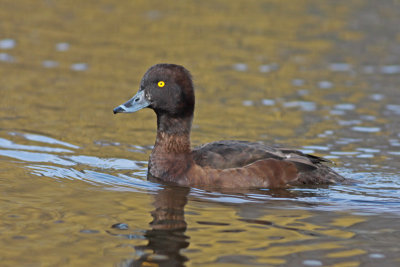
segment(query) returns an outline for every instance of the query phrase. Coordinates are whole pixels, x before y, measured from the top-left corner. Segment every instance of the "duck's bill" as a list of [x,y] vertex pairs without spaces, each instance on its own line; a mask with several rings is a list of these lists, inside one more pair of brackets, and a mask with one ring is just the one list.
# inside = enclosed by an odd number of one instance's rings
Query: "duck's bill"
[[132,98],[125,103],[115,108],[113,111],[114,114],[119,113],[132,113],[149,106],[151,104],[150,103],[145,97],[143,89],[142,91],[140,91]]

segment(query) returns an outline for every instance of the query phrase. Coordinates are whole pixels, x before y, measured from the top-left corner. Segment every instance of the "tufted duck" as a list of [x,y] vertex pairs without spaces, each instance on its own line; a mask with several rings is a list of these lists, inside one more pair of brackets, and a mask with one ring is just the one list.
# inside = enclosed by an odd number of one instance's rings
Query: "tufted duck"
[[130,113],[145,108],[152,108],[157,116],[157,134],[155,144],[150,156],[148,167],[148,175],[152,177],[184,186],[221,188],[282,188],[303,185],[314,185],[344,182],[346,179],[324,164],[328,160],[291,149],[274,147],[255,142],[239,141],[218,141],[210,143],[191,149],[190,142],[190,135],[195,103],[194,89],[190,73],[182,66],[171,64],[158,64],[151,67],[142,78],[139,91],[132,99],[114,109],[113,113]]

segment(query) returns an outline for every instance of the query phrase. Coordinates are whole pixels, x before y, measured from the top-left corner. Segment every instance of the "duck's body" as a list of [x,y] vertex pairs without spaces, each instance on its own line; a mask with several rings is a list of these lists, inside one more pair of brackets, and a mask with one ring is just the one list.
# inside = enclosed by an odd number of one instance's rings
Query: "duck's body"
[[155,144],[149,160],[148,171],[150,176],[155,178],[185,186],[224,188],[281,188],[299,185],[314,185],[341,182],[346,180],[323,163],[327,160],[312,155],[308,155],[296,150],[273,147],[262,144],[243,141],[218,141],[203,145],[192,150],[190,144],[190,133],[194,108],[194,91],[190,73],[182,66],[171,64],[158,64],[150,68],[143,77],[139,91],[134,97],[124,104],[114,109],[114,113],[123,112],[134,112],[145,107],[153,108],[157,116],[157,135]]

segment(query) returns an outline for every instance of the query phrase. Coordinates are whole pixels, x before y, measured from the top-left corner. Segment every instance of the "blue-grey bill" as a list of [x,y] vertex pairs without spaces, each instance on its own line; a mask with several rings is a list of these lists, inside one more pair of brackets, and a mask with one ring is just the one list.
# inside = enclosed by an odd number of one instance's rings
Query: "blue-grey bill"
[[115,108],[114,108],[113,112],[114,114],[119,113],[132,113],[149,106],[150,102],[145,98],[144,90],[140,91],[132,98],[125,103]]

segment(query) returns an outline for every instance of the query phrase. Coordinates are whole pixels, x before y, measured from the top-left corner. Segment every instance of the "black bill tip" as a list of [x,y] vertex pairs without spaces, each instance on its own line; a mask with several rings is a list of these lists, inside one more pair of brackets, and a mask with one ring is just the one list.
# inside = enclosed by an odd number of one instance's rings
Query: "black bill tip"
[[114,114],[121,113],[125,111],[121,106],[119,106],[115,108],[114,107],[113,112]]

